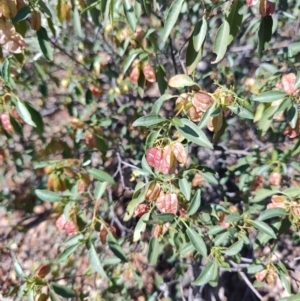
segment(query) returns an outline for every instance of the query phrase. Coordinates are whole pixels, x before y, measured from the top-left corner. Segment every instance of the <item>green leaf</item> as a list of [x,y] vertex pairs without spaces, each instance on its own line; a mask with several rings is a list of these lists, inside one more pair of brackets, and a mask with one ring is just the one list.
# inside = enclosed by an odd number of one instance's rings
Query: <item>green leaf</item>
[[33,106],[33,105],[27,102],[24,102],[25,105],[28,111],[31,116],[32,121],[33,121],[36,126],[35,128],[36,132],[40,135],[42,135],[44,131],[44,126],[43,119],[40,114]]
[[166,73],[164,68],[163,65],[158,64],[156,68],[156,76],[159,89],[161,95],[163,95],[164,94],[166,90],[168,85],[166,79]]
[[260,216],[258,218],[259,221],[261,221],[275,217],[282,217],[286,216],[287,213],[286,212],[283,208],[271,208],[261,212]]
[[50,18],[52,18],[52,16],[51,12],[43,0],[38,0],[38,4],[43,12]]
[[56,294],[66,298],[71,298],[76,296],[76,292],[72,288],[65,286],[61,285],[51,282],[50,286]]
[[192,35],[189,39],[189,41],[186,53],[186,70],[188,75],[192,74],[195,69],[197,68],[198,64],[201,59],[202,55],[202,48],[203,50],[202,46],[199,51],[194,50],[193,39]]
[[219,234],[221,232],[223,232],[227,230],[225,229],[220,225],[216,225],[211,227],[210,226],[208,233],[208,234],[213,236]]
[[26,276],[16,257],[14,255],[13,258],[13,263],[14,269],[18,277],[23,278],[27,277]]
[[18,22],[26,19],[31,12],[30,8],[29,6],[25,6],[23,7],[19,10],[18,11],[14,18],[12,20],[13,23],[17,23]]
[[240,0],[236,1],[234,1],[232,7],[231,5],[229,16],[228,14],[227,21],[229,25],[230,29],[230,31],[228,41],[228,45],[233,41],[241,26],[243,18],[243,16],[238,13],[243,4]]
[[60,202],[62,198],[61,197],[58,193],[52,191],[46,190],[42,190],[36,189],[35,192],[36,196],[40,199],[44,201],[51,202]]
[[76,233],[78,234],[75,234],[71,236],[64,242],[64,246],[67,247],[80,244],[80,241],[84,239],[84,236],[80,233]]
[[285,92],[281,91],[268,91],[258,95],[251,98],[253,99],[251,100],[265,103],[269,103],[278,100],[282,99],[286,96]]
[[267,48],[272,37],[272,32],[273,20],[271,16],[265,16],[267,17],[262,17],[261,20],[259,29],[258,34],[259,41],[258,46],[258,52],[260,57],[262,56],[262,52],[267,49]]
[[261,201],[277,193],[281,193],[280,191],[275,188],[276,189],[267,189],[264,188],[257,190],[255,195],[253,199],[249,201],[252,203],[260,202]]
[[78,36],[78,37],[82,38],[84,37],[81,25],[80,15],[78,10],[75,4],[73,7],[72,15],[73,19],[73,23],[75,31]]
[[224,245],[227,243],[230,233],[227,231],[222,233],[221,233],[216,236],[214,240],[214,244],[215,246]]
[[50,300],[53,301],[61,301],[61,300],[55,293],[51,288],[49,288],[49,292]]
[[88,245],[88,252],[89,256],[90,264],[93,269],[94,270],[101,276],[104,278],[108,278],[103,268],[97,253],[94,246],[92,242],[89,242]]
[[144,51],[141,49],[135,49],[131,51],[130,51],[128,56],[124,62],[123,67],[123,73],[126,73],[127,71],[130,67],[133,62],[138,55]]
[[200,274],[197,279],[192,282],[192,285],[201,286],[205,285],[206,284],[211,280],[213,279],[215,272],[215,265],[217,265],[218,264],[214,261],[209,263],[202,269],[202,270]]
[[48,35],[46,29],[43,27],[41,27],[36,33],[41,50],[47,60],[52,61],[53,59],[53,53]]
[[135,127],[141,126],[145,127],[149,127],[163,122],[167,120],[161,117],[162,116],[156,115],[151,114],[149,115],[143,116],[134,121],[135,122],[131,125]]
[[109,232],[106,238],[108,244],[112,252],[120,259],[124,262],[126,262],[128,261],[126,256],[123,250],[114,237],[111,232]]
[[226,52],[229,38],[230,30],[230,28],[228,22],[225,20],[218,30],[216,36],[213,46],[213,51],[217,56],[215,60],[210,63],[215,64],[221,61],[223,58]]
[[163,43],[164,41],[165,43],[168,38],[172,29],[173,29],[176,22],[180,13],[184,0],[175,0],[170,7],[170,8],[167,14],[166,19],[164,26],[164,31],[162,39]]
[[1,76],[8,85],[12,84],[11,83],[10,68],[10,57],[9,57],[7,58],[6,58],[1,67]]
[[213,146],[204,133],[199,127],[189,120],[185,118],[180,119],[181,123],[182,121],[183,126],[176,126],[177,129],[183,137],[192,142],[193,142],[198,145],[211,149],[213,149]]
[[296,79],[294,84],[294,88],[296,91],[299,87],[300,89],[300,71],[298,71]]
[[236,114],[242,118],[249,119],[251,119],[251,121],[254,117],[253,112],[251,112],[248,108],[239,106],[234,105],[236,106],[227,106],[227,108],[231,110],[234,114]]
[[197,252],[199,252],[205,259],[207,256],[207,250],[206,245],[202,237],[194,230],[188,227],[187,228],[187,234],[190,240]]
[[97,182],[95,188],[94,192],[94,196],[95,200],[99,200],[101,198],[105,191],[106,190],[107,182]]
[[156,115],[158,115],[162,105],[165,101],[170,99],[173,98],[177,97],[177,95],[165,94],[164,94],[156,100],[152,107],[151,114]]
[[242,239],[238,241],[233,244],[228,248],[225,251],[221,252],[229,256],[233,256],[237,254],[242,250],[244,243],[244,242]]
[[179,74],[174,76],[169,80],[168,85],[174,88],[182,88],[188,86],[192,86],[194,85],[199,86],[188,76],[183,74]]
[[58,263],[65,262],[70,255],[74,253],[78,246],[78,244],[74,245],[73,245],[65,249],[64,250],[62,253],[61,252],[57,258]]
[[203,16],[201,20],[197,22],[195,26],[193,31],[192,38],[194,50],[198,52],[201,48],[204,42],[206,36],[207,30],[207,22],[205,18],[205,16]]
[[162,213],[164,214],[160,214],[154,215],[152,217],[153,219],[165,222],[173,222],[173,221],[175,217],[175,215],[171,213]]
[[114,185],[115,183],[114,179],[107,173],[102,170],[96,169],[97,168],[92,168],[88,170],[88,173],[92,175],[96,180],[104,182],[108,182],[109,184]]
[[134,232],[133,239],[134,242],[137,242],[141,237],[141,233],[145,231],[146,227],[146,223],[143,221],[148,221],[150,216],[151,211],[150,211],[141,216],[141,217],[136,225]]
[[28,291],[28,296],[27,301],[34,301],[34,291],[30,289],[29,293]]
[[256,273],[261,271],[266,267],[262,264],[253,263],[249,265],[246,269],[247,273],[250,274],[256,274]]
[[227,216],[226,217],[225,222],[227,223],[238,222],[241,218],[241,217],[239,213],[232,213]]
[[275,239],[276,239],[276,235],[273,229],[265,223],[261,221],[250,221],[250,222],[255,228],[264,233],[270,236]]
[[180,189],[187,201],[189,201],[191,196],[191,189],[192,187],[190,182],[188,182],[186,178],[181,178],[183,179],[179,179],[179,187]]
[[16,106],[16,108],[20,116],[24,121],[26,123],[34,127],[36,127],[36,125],[33,121],[31,117],[31,115],[24,103],[19,100],[19,98],[16,98],[15,102]]
[[198,122],[198,127],[201,129],[206,126],[210,118],[215,110],[216,106],[216,105],[215,101],[206,111],[202,117],[199,123]]
[[288,280],[286,276],[288,276],[282,271],[279,272],[279,277],[284,288],[287,292],[289,294],[291,294],[291,284],[289,280]]
[[149,243],[149,247],[147,255],[149,265],[151,266],[156,265],[159,254],[159,242],[157,238],[153,237],[152,237]]
[[199,189],[197,189],[196,193],[195,193],[187,210],[187,215],[189,215],[190,216],[195,214],[198,210],[201,204],[201,190]]
[[300,194],[300,188],[298,187],[290,187],[282,191],[283,194],[289,196],[287,197],[293,198],[298,197]]
[[134,10],[134,9],[131,5],[130,1],[128,0],[124,0],[123,5],[125,17],[128,24],[132,31],[135,32],[137,24],[137,21],[136,16]]
[[297,105],[294,101],[287,111],[287,119],[289,123],[289,125],[293,128],[295,128],[298,120],[298,110]]
[[107,145],[103,137],[99,135],[95,135],[96,145],[97,149],[105,155],[107,151]]
[[[89,13],[95,26],[99,26],[99,24],[100,10],[95,7],[99,4],[100,4],[100,1],[92,0],[87,0],[87,4],[89,7]],[[82,10],[81,15],[83,12]]]

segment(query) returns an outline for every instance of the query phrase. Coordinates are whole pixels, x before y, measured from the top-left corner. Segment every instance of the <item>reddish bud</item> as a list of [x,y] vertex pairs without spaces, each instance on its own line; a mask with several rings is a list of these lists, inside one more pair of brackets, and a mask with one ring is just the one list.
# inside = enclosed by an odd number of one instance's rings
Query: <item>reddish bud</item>
[[153,237],[155,238],[159,238],[159,237],[167,232],[170,226],[170,223],[168,222],[162,225],[158,225],[160,224],[155,225],[153,231]]
[[140,70],[138,66],[132,68],[129,76],[130,80],[133,84],[137,84],[140,74]]
[[73,221],[67,221],[64,214],[62,214],[56,221],[56,226],[60,231],[64,229],[69,236],[74,234],[77,233],[77,227]]
[[143,68],[143,73],[145,77],[145,79],[149,82],[154,83],[152,82],[156,82],[156,77],[155,72],[152,66],[148,65],[144,65]]
[[207,109],[213,104],[213,100],[211,96],[210,97],[207,93],[201,92],[197,92],[192,99],[192,103],[196,109],[197,112],[206,112]]
[[281,182],[282,175],[280,173],[276,172],[272,172],[270,175],[269,180],[270,185],[271,185],[279,187]]
[[183,163],[181,164],[186,164],[187,162],[187,154],[183,145],[179,142],[175,142],[171,147],[172,150],[174,155],[178,162]]
[[192,181],[192,186],[195,187],[202,187],[204,183],[204,180],[202,176],[198,173],[196,173]]
[[267,270],[263,270],[255,274],[255,277],[257,282],[261,282],[264,281],[265,277],[266,279],[267,274]]
[[150,208],[149,207],[148,205],[144,204],[140,204],[136,207],[135,208],[134,213],[134,217],[140,217],[144,214],[148,212]]
[[175,172],[176,168],[176,162],[175,157],[173,153],[172,148],[168,145],[163,149],[163,153],[162,158],[160,162],[159,171],[163,173],[164,174],[171,174]]
[[284,74],[282,77],[281,81],[282,87],[285,93],[290,95],[294,93],[295,91],[295,87],[294,87],[296,79],[296,75],[294,73],[290,73],[288,74]]
[[116,239],[117,236],[117,232],[115,227],[110,225],[105,225],[107,226],[101,225],[101,228],[99,234],[100,239],[102,244],[106,244],[106,240],[108,233],[109,230]]
[[162,158],[162,150],[155,147],[152,147],[148,149],[146,155],[146,160],[149,165],[150,166],[156,169],[159,169],[161,160]]
[[10,133],[14,133],[13,127],[12,126],[10,122],[10,118],[8,114],[7,113],[3,113],[0,115],[0,119],[3,127],[6,132]]
[[41,264],[35,271],[35,275],[39,277],[39,278],[43,278],[51,271],[51,267],[48,263],[48,265],[45,265]]
[[152,182],[149,186],[145,194],[145,199],[148,201],[154,201],[158,198],[161,189],[159,184],[155,182]]
[[176,194],[172,193],[167,193],[161,192],[156,202],[156,205],[157,209],[163,213],[171,213],[175,214],[177,213],[178,205],[178,199]]

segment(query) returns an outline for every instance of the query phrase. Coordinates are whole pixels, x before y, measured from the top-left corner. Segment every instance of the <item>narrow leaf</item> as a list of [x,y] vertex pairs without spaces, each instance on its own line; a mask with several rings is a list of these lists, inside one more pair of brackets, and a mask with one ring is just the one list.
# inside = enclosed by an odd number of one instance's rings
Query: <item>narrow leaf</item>
[[213,146],[204,133],[199,127],[189,120],[185,118],[183,118],[179,120],[182,122],[183,126],[176,126],[177,129],[183,137],[184,137],[188,140],[195,143],[196,144],[213,150]]
[[272,102],[278,100],[282,99],[287,95],[282,91],[268,91],[256,96],[252,97],[252,100],[255,101],[266,103]]
[[36,196],[40,199],[44,201],[51,202],[60,202],[62,198],[61,197],[58,193],[52,191],[46,190],[42,190],[36,189],[35,192]]
[[78,246],[77,244],[75,245],[73,245],[67,248],[61,253],[59,255],[57,258],[58,263],[65,262],[70,255],[74,253]]
[[149,115],[143,116],[134,121],[135,122],[131,125],[135,127],[141,126],[145,127],[149,127],[163,122],[167,120],[161,117],[162,116],[156,115],[151,114]]
[[190,228],[187,228],[187,234],[191,242],[196,250],[197,251],[205,258],[207,257],[207,250],[206,245],[204,241],[200,235],[194,230]]
[[108,278],[103,268],[97,253],[93,244],[94,243],[90,243],[88,247],[89,251],[88,251],[90,263],[91,267],[100,275],[104,278]]
[[179,187],[181,191],[186,199],[187,200],[189,201],[191,196],[191,183],[187,181],[187,179],[185,178],[183,178],[179,180]]
[[224,251],[223,253],[229,256],[233,256],[237,254],[242,250],[244,243],[244,242],[242,239],[236,242]]
[[251,221],[251,223],[255,228],[264,233],[270,236],[275,239],[276,239],[276,235],[274,231],[270,226],[265,223],[261,221]]
[[217,56],[215,60],[210,63],[215,64],[221,61],[223,58],[226,52],[229,38],[230,30],[230,28],[228,22],[225,20],[218,30],[213,46],[213,52],[216,53]]
[[203,268],[200,274],[197,279],[192,282],[192,285],[201,286],[206,284],[214,277],[215,271],[215,267],[216,263],[214,262],[210,262]]
[[197,22],[193,31],[192,38],[194,49],[194,50],[198,52],[201,48],[206,36],[207,30],[207,22],[204,16],[203,17],[200,21]]
[[20,9],[12,20],[13,23],[16,23],[26,19],[29,15],[31,11],[29,6],[25,6]]
[[176,22],[180,13],[184,0],[175,0],[170,7],[170,8],[167,14],[166,19],[164,26],[164,31],[162,39],[165,43],[168,38],[172,29],[173,29]]
[[152,237],[149,243],[149,247],[147,255],[149,265],[154,265],[158,262],[157,261],[159,254],[159,242],[157,238],[153,237]]
[[36,32],[38,40],[41,50],[47,60],[51,61],[53,60],[53,52],[51,47],[50,42],[46,29],[43,27],[42,27]]
[[26,123],[34,127],[36,127],[36,125],[33,121],[31,117],[31,115],[24,103],[19,100],[19,98],[17,98],[16,101],[16,108],[20,116],[24,121]]
[[104,182],[108,182],[110,184],[114,185],[115,183],[114,179],[107,173],[102,170],[97,169],[95,168],[91,168],[93,169],[89,169],[88,172],[90,174],[97,180]]
[[95,200],[99,200],[102,196],[106,189],[107,183],[108,182],[97,182],[96,187],[95,185],[94,196]]
[[76,296],[76,292],[71,288],[66,286],[57,284],[52,282],[50,285],[53,290],[57,295],[67,298],[71,298]]
[[124,0],[123,5],[125,16],[126,20],[129,25],[129,26],[133,32],[135,32],[137,24],[136,16],[134,10],[134,9],[129,0]]
[[259,221],[261,221],[272,218],[277,217],[282,217],[286,216],[287,213],[286,212],[283,208],[271,208],[266,210],[262,212],[258,218]]
[[191,201],[191,203],[187,210],[187,215],[189,215],[190,216],[195,214],[198,210],[201,204],[201,191],[202,190],[198,189],[197,190],[193,197]]
[[272,31],[273,21],[272,16],[265,16],[267,17],[262,17],[261,20],[259,29],[258,34],[259,41],[258,46],[258,52],[260,57],[262,56],[262,52],[267,49],[268,46],[272,36]]
[[107,242],[110,248],[115,255],[124,262],[126,262],[128,261],[126,256],[123,250],[116,240],[113,235],[109,232],[106,239],[107,239]]

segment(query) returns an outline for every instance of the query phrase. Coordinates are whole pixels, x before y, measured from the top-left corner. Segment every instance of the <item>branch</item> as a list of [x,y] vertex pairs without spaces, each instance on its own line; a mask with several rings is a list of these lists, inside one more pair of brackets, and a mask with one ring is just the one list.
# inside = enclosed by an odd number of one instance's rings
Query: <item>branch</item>
[[[257,297],[259,300],[264,301],[264,298],[263,298],[252,284],[244,272],[242,272],[239,268],[237,271],[241,277],[252,291]],[[230,260],[229,259],[230,264],[236,268],[238,267],[238,265],[232,261]]]

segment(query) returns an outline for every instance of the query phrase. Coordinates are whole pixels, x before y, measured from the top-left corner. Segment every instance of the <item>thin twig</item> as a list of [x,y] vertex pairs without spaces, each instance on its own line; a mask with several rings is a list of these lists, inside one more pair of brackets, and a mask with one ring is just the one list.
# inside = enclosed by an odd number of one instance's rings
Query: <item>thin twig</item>
[[[244,272],[242,272],[239,268],[238,271],[237,271],[241,277],[252,291],[257,297],[259,300],[263,301],[264,299],[259,293],[256,289],[252,284]],[[229,263],[236,268],[238,265],[232,261],[230,260],[229,259]]]

